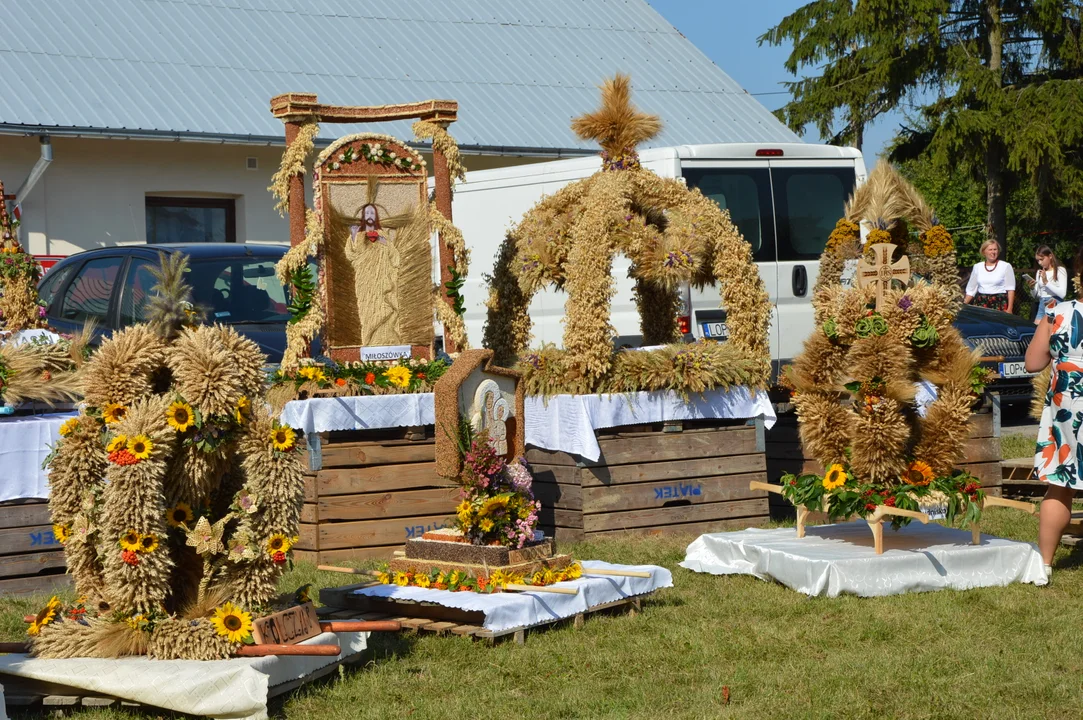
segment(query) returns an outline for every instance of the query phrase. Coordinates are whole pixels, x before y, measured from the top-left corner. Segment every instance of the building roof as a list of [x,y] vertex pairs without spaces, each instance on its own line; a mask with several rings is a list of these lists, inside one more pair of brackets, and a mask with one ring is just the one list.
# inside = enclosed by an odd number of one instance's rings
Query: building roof
[[[284,142],[283,124],[269,114],[269,98],[284,92],[315,92],[324,104],[377,105],[452,98],[460,104],[459,119],[449,130],[464,149],[536,153],[595,151],[593,144],[579,140],[569,129],[570,118],[597,107],[599,82],[618,71],[631,74],[636,104],[644,111],[661,115],[666,127],[650,146],[722,142],[793,142],[801,140],[651,8],[645,0],[81,0],[11,0],[4,3],[4,33],[0,33],[0,73],[4,98],[0,106],[0,132],[104,135],[240,142]],[[363,126],[325,125],[319,136],[325,142],[349,132],[372,130],[412,138],[407,122]]]

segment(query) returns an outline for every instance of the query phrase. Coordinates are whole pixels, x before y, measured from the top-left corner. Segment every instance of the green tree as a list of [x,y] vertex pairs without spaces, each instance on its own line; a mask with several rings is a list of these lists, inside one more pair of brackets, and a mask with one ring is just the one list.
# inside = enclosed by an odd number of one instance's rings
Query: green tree
[[792,73],[809,75],[787,84],[793,98],[778,114],[792,129],[799,130],[811,122],[832,142],[860,142],[864,126],[882,114],[904,105],[918,108],[922,131],[906,131],[896,150],[897,159],[927,153],[939,168],[960,169],[985,184],[987,235],[1007,246],[1007,197],[1014,177],[1030,181],[1044,200],[1073,205],[1083,201],[1083,6],[1077,0],[817,0],[797,9],[759,39],[761,43],[794,45],[785,67]]

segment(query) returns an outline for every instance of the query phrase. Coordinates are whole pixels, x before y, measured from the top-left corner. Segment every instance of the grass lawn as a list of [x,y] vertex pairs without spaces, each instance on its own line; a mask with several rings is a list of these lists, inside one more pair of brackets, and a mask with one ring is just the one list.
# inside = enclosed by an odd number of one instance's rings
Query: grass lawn
[[1034,434],[1022,435],[1018,434],[1012,435],[1005,435],[1001,437],[1001,455],[1002,459],[1007,459],[1029,457],[1033,457],[1035,454],[1036,439]]
[[[1083,712],[1083,602],[1083,573],[1079,556],[1062,549],[1052,586],[1042,588],[1018,585],[965,592],[945,591],[875,599],[812,599],[754,578],[699,575],[677,567],[691,538],[613,540],[564,547],[580,558],[663,565],[673,570],[675,588],[658,592],[638,616],[593,616],[580,631],[567,626],[529,635],[524,647],[508,642],[493,646],[456,637],[385,635],[373,638],[373,654],[367,665],[292,693],[272,706],[273,718],[465,718],[519,716],[532,718],[881,718],[1078,718]],[[1036,519],[996,507],[987,513],[986,532],[1028,541],[1036,538]],[[20,638],[25,628],[21,618],[41,603],[9,600],[0,603],[0,634],[7,640]],[[310,580],[318,586],[342,585],[350,577],[300,566],[282,581],[284,592]],[[148,716],[134,711],[86,709],[72,715],[113,720]]]

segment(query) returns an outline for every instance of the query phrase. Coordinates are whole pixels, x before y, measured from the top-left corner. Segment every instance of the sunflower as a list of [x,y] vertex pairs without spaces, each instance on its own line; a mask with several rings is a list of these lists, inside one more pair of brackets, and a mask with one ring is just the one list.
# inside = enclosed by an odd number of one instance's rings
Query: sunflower
[[194,514],[190,505],[180,501],[178,504],[167,512],[167,522],[172,527],[180,527],[185,526],[194,519]]
[[128,408],[120,403],[107,403],[102,410],[102,415],[103,419],[106,424],[116,424],[123,420],[127,416]]
[[489,518],[483,518],[479,524],[480,529],[484,532],[489,532],[493,530],[494,526],[493,521]]
[[409,577],[405,572],[397,571],[394,574],[393,583],[399,586],[407,586],[409,583]]
[[284,452],[293,448],[294,446],[296,435],[293,429],[288,426],[281,426],[273,428],[271,436],[272,443],[275,450]]
[[139,459],[144,459],[148,458],[154,446],[151,440],[144,435],[137,435],[130,439],[127,444],[128,451],[135,457]]
[[424,574],[417,573],[419,574],[415,574],[414,580],[414,584],[418,587],[423,588],[429,588],[431,584],[431,576]]
[[464,525],[469,525],[472,519],[473,513],[473,507],[469,500],[464,500],[456,507],[456,514],[460,522]]
[[61,604],[57,596],[52,596],[44,608],[38,613],[28,629],[27,634],[31,636],[37,636],[42,628],[53,621],[57,616],[61,608]]
[[842,486],[846,483],[846,472],[844,466],[837,463],[830,466],[822,481],[824,488],[829,491]]
[[266,543],[267,552],[273,557],[277,553],[285,553],[290,549],[291,545],[290,539],[281,533],[277,533],[270,536]]
[[124,435],[116,435],[109,443],[106,448],[107,452],[113,453],[125,448],[127,444],[127,437]]
[[59,434],[62,436],[68,436],[79,427],[79,420],[76,416],[65,421],[59,428]]
[[914,461],[909,465],[904,478],[907,483],[914,486],[928,486],[934,478],[934,474],[932,469],[928,464],[923,461]]
[[70,530],[66,525],[57,523],[59,524],[53,524],[53,535],[56,541],[63,545],[67,542],[71,535]]
[[508,495],[498,495],[487,498],[478,511],[478,516],[486,516],[491,514],[498,510],[506,509],[510,498]]
[[152,533],[148,533],[141,536],[139,543],[139,552],[148,553],[152,552],[158,548],[159,542],[158,537]]
[[120,545],[123,550],[136,551],[141,548],[141,534],[137,531],[133,529],[128,529],[120,538]]
[[194,415],[192,407],[187,403],[178,401],[171,404],[166,414],[167,420],[169,425],[179,432],[183,432],[190,428],[194,423]]
[[571,580],[577,579],[582,576],[582,566],[577,562],[573,562],[564,570],[565,577]]
[[511,581],[510,575],[502,570],[494,570],[489,577],[489,584],[495,587],[503,588],[506,585]]
[[410,370],[402,366],[394,366],[385,371],[384,375],[389,382],[394,385],[401,388],[406,388],[409,384],[412,376]]
[[251,614],[230,602],[226,602],[223,606],[216,608],[211,621],[218,635],[224,637],[231,643],[241,643],[250,635],[253,625]]
[[249,399],[243,396],[238,401],[234,413],[234,417],[237,423],[244,424],[249,419],[251,411],[251,407]]

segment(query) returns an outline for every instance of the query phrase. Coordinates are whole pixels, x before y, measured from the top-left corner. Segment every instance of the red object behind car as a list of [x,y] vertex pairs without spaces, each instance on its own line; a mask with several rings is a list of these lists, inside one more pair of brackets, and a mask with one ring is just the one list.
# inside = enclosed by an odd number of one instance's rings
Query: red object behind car
[[35,258],[42,267],[44,274],[58,262],[68,256],[52,255],[34,255]]

